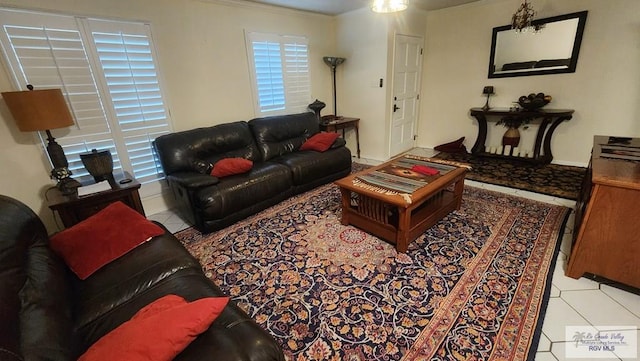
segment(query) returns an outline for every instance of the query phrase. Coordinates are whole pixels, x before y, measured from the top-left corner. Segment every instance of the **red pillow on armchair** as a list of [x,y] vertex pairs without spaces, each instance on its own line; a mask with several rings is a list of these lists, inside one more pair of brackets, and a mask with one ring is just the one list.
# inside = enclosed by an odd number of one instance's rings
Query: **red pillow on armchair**
[[50,240],[51,248],[62,257],[71,270],[81,279],[85,279],[102,267],[153,237],[165,233],[162,228],[148,220],[139,213],[123,203],[119,201],[109,205],[94,215],[52,236]]
[[312,150],[320,152],[323,152],[329,149],[336,139],[338,138],[339,134],[331,132],[320,132],[307,139],[305,143],[303,143],[299,150]]

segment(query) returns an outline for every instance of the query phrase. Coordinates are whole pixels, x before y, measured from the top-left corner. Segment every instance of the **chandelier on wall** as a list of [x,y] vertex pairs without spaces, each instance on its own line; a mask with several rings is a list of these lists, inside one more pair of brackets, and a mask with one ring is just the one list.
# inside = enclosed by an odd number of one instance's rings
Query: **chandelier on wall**
[[402,11],[408,8],[409,0],[373,0],[371,4],[371,8],[374,12],[383,13],[390,13],[395,12]]
[[545,25],[532,25],[532,21],[536,13],[530,3],[525,0],[524,1],[513,15],[511,24],[512,28],[517,32],[529,32],[527,31],[537,32],[541,30]]

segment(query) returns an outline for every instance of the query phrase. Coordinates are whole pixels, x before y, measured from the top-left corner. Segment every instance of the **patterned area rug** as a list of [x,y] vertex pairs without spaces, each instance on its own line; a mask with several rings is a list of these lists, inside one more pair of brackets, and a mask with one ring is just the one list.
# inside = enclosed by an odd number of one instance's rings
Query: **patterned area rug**
[[473,167],[466,177],[467,179],[525,190],[557,197],[575,200],[578,198],[582,180],[586,172],[586,168],[553,164],[543,165],[536,165],[521,161],[477,156],[467,153],[440,153],[434,158],[456,161],[469,164]]
[[340,195],[336,186],[329,184],[290,199],[223,230],[205,236],[192,228],[175,234],[191,253],[199,259],[207,275],[279,342],[289,361],[316,360],[525,360],[529,352],[535,352],[563,227],[570,209],[466,186],[461,209],[450,214],[411,244],[406,254],[397,254],[394,247],[356,228],[340,224]]

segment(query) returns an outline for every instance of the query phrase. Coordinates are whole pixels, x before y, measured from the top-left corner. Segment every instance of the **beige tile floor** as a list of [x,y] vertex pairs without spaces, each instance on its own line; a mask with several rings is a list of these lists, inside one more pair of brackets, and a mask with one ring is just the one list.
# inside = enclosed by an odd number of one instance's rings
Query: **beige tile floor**
[[[638,290],[624,290],[611,282],[594,280],[583,277],[577,280],[565,276],[564,271],[570,250],[573,228],[574,213],[572,212],[566,226],[560,252],[553,276],[551,292],[536,356],[535,361],[568,360],[572,361],[589,360],[565,357],[565,347],[572,341],[565,337],[565,326],[635,326],[638,330],[638,338],[640,338],[640,296]],[[482,188],[573,208],[575,201],[543,195],[531,192],[467,180],[466,185]],[[189,226],[176,214],[170,210],[148,216],[153,220],[159,221],[174,233]],[[434,156],[435,152],[429,149],[413,149],[410,153],[426,156]],[[381,162],[363,159],[354,159],[356,162],[373,165]],[[607,359],[600,358],[596,360],[628,360],[613,355]],[[638,350],[636,359],[640,359],[640,350]]]

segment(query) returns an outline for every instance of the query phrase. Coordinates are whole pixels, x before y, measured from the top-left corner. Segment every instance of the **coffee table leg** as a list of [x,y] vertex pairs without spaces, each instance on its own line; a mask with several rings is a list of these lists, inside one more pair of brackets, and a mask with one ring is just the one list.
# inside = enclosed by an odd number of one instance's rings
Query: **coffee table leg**
[[398,227],[396,239],[396,248],[397,252],[404,253],[407,251],[409,242],[408,236],[410,225],[410,220],[411,212],[406,209],[407,208],[398,207],[399,218],[398,223]]
[[344,225],[348,225],[349,223],[349,218],[348,216],[351,210],[350,197],[351,199],[351,191],[347,189],[344,188],[340,188],[341,194],[342,209],[341,224]]
[[463,193],[464,189],[464,177],[461,177],[455,184],[454,192],[454,196],[456,200],[456,210],[459,210],[461,206]]

